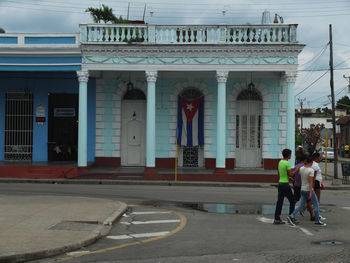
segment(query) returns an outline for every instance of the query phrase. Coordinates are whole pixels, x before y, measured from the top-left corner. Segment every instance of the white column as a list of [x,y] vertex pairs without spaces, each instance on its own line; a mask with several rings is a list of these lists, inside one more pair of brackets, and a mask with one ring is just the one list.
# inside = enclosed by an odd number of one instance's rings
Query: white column
[[79,82],[79,99],[78,134],[78,167],[87,167],[87,85],[89,77],[89,75],[88,71],[77,71],[77,74]]
[[218,84],[217,101],[217,149],[216,164],[216,168],[225,168],[226,156],[225,143],[226,145],[226,84],[228,76],[229,71],[217,71],[216,76]]
[[294,89],[297,73],[296,71],[287,71],[289,72],[285,72],[284,76],[286,84],[287,94],[287,120],[286,135],[287,133],[286,147],[291,150],[292,150],[292,156],[290,160],[292,167],[295,165],[295,108]]
[[146,71],[147,87],[147,111],[146,134],[146,167],[155,168],[155,144],[156,144],[155,140],[156,136],[155,131],[156,121],[155,117],[156,117],[155,105],[156,101],[156,89],[157,71]]

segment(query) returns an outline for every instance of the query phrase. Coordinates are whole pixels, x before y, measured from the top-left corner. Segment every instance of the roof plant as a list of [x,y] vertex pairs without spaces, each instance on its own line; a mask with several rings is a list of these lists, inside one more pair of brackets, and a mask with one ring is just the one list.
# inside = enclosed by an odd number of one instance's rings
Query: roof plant
[[113,13],[113,12],[112,8],[102,4],[102,7],[98,8],[96,8],[90,7],[85,10],[85,12],[89,12],[93,19],[95,23],[101,23],[102,20],[104,23],[108,23],[123,24],[130,23],[129,21],[122,18],[121,15],[118,19]]

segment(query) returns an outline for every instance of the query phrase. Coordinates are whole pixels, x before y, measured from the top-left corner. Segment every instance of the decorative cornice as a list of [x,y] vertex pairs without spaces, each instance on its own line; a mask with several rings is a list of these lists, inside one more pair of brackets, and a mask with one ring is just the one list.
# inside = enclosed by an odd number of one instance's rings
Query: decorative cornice
[[217,71],[216,74],[217,82],[226,83],[227,81],[228,76],[229,72],[227,71]]
[[304,45],[294,44],[293,45],[289,44],[260,45],[256,44],[234,45],[156,45],[152,46],[138,45],[104,45],[82,45],[82,53],[83,57],[89,56],[126,57],[141,57],[145,58],[150,57],[164,58],[171,57],[175,58],[180,57],[252,57],[256,56],[261,57],[296,57],[303,49]]
[[79,82],[88,82],[89,76],[89,72],[84,70],[85,71],[76,71],[78,78]]
[[146,76],[147,82],[156,82],[157,78],[157,71],[147,71],[145,72]]
[[209,57],[211,56],[203,57],[187,57],[189,56],[181,57],[158,57],[154,56],[144,57],[137,57],[132,57],[110,56],[87,56],[83,57],[83,64],[92,64],[96,63],[101,64],[143,64],[166,65],[186,65],[184,64],[193,65],[233,65],[237,64],[254,65],[273,65],[271,64],[280,65],[297,65],[297,56],[283,57],[265,57],[253,56],[249,55],[246,57],[231,57],[217,56]]

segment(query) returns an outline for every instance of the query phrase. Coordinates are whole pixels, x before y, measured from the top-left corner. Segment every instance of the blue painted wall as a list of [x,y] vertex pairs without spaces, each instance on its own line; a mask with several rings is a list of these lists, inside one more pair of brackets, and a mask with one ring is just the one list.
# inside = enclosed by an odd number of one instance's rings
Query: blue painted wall
[[[48,109],[48,93],[59,93],[78,94],[78,81],[75,72],[67,73],[16,73],[10,72],[8,73],[0,72],[0,83],[1,83],[0,98],[0,160],[4,160],[4,116],[5,94],[7,92],[23,91],[26,89],[34,93],[34,97],[34,116],[36,107],[41,104],[45,106],[46,112],[46,122],[42,125],[37,125],[34,118],[33,133],[33,161],[48,161],[47,151],[48,131],[47,113]],[[95,111],[96,107],[95,88],[95,80],[93,79],[89,81],[88,90],[88,161],[93,163],[95,152]]]

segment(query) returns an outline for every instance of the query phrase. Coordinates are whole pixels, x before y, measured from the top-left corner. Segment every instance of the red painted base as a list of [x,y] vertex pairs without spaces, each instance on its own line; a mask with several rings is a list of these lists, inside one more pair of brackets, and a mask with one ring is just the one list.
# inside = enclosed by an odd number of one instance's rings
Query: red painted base
[[95,161],[94,166],[111,167],[120,167],[121,165],[121,158],[119,157],[95,157]]
[[70,179],[78,177],[78,167],[56,166],[44,166],[42,165],[38,166],[34,165],[32,166],[0,166],[0,177],[7,178],[16,178],[39,179],[56,179],[63,178]]
[[227,173],[227,172],[226,168],[215,168],[214,173],[213,171],[213,175],[219,175],[217,176],[226,175]]
[[160,178],[156,168],[154,167],[146,167],[143,174],[143,179],[148,180],[160,180]]

